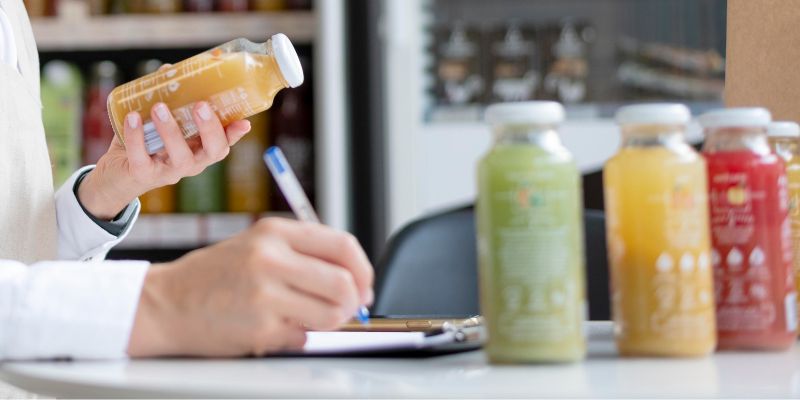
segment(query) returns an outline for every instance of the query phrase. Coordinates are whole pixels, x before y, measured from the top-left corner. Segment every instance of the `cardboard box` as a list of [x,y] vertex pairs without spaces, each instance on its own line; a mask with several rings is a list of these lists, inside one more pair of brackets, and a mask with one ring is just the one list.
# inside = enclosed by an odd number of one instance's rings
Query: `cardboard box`
[[772,112],[774,120],[787,120],[800,121],[800,0],[727,0],[727,54],[725,98],[725,106],[764,106]]

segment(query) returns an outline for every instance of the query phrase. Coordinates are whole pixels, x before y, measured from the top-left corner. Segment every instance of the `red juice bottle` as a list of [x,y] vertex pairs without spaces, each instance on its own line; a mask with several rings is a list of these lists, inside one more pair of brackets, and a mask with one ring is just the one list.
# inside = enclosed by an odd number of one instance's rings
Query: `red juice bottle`
[[785,349],[793,345],[797,334],[796,292],[792,267],[791,228],[788,212],[787,178],[782,160],[772,152],[767,139],[766,128],[771,119],[770,112],[760,108],[735,108],[709,112],[699,118],[707,137],[702,151],[707,161],[708,170],[713,262],[717,313],[718,349],[755,349],[774,350]]
[[107,152],[114,137],[114,131],[111,124],[107,108],[107,99],[112,90],[120,83],[120,73],[118,67],[112,61],[103,61],[93,65],[87,97],[86,109],[83,120],[83,164],[94,164]]

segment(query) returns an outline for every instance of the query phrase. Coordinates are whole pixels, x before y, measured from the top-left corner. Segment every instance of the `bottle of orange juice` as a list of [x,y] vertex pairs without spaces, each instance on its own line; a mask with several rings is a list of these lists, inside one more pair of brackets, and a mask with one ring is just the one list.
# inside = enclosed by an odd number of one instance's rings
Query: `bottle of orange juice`
[[244,39],[237,39],[141,78],[117,87],[108,98],[108,107],[115,132],[124,143],[123,130],[124,118],[129,112],[136,111],[143,115],[146,147],[150,154],[158,152],[164,145],[149,117],[151,108],[161,101],[170,108],[186,139],[195,136],[198,132],[192,117],[192,107],[198,101],[208,101],[224,125],[249,117],[270,108],[276,94],[283,88],[300,86],[304,79],[302,68],[296,52],[289,39],[284,34],[277,34],[265,43],[254,43]]
[[[791,223],[792,238],[793,264],[796,290],[800,292],[800,127],[796,122],[781,121],[771,123],[768,127],[768,137],[774,152],[783,159],[786,167],[788,195],[789,199],[789,212]],[[800,298],[796,298],[798,305],[797,309],[800,310]]]
[[648,356],[703,356],[713,351],[716,343],[713,282],[705,163],[698,153],[685,142],[684,135],[691,114],[685,106],[678,104],[649,104],[622,107],[615,116],[622,129],[622,148],[605,166],[604,177],[613,315],[617,345],[621,355]]
[[[141,211],[144,213],[172,213],[176,211],[176,196],[175,185],[167,185],[150,191],[141,195],[139,198],[141,203]],[[163,64],[160,60],[154,59],[141,61],[137,68],[137,72],[139,76],[144,76],[156,72]]]

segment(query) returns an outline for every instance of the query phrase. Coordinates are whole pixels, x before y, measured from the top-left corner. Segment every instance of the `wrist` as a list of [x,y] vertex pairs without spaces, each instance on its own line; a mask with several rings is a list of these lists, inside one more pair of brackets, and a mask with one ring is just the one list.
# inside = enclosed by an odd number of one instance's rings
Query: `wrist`
[[112,177],[103,165],[101,160],[95,168],[87,174],[79,186],[77,191],[77,195],[81,204],[86,210],[97,219],[110,221],[127,207],[139,194],[135,189],[133,182],[127,182],[121,177]]
[[147,272],[139,300],[134,322],[129,341],[127,352],[130,357],[148,357],[170,355],[177,355],[181,353],[180,349],[173,342],[173,338],[180,337],[176,329],[180,327],[180,323],[175,312],[175,307],[171,304],[169,288],[169,265],[154,265]]

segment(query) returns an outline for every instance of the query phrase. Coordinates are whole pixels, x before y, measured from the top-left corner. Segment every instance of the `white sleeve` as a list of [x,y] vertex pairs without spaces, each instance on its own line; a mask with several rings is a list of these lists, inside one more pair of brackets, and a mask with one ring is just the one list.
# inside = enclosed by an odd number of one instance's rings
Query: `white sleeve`
[[58,261],[42,262],[29,266],[14,261],[0,260],[0,360],[48,359],[65,357],[87,359],[109,359],[126,357],[126,351],[148,263],[135,261],[91,263]]
[[114,236],[101,227],[88,216],[80,205],[73,189],[77,178],[88,171],[94,168],[94,166],[87,166],[74,173],[61,187],[56,193],[55,198],[58,229],[58,255],[61,260],[102,261],[110,250],[125,238],[137,219],[140,208],[139,199],[135,200],[129,207],[133,207],[133,214],[122,233],[118,236]]

